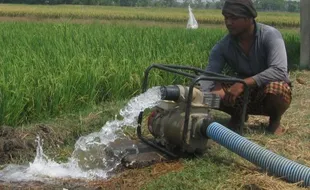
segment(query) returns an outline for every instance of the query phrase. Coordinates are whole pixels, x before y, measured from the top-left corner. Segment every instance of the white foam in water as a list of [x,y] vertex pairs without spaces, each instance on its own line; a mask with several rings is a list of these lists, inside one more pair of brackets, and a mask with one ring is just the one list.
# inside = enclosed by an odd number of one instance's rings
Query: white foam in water
[[0,171],[0,180],[11,182],[18,181],[44,181],[59,178],[74,178],[91,180],[98,178],[107,178],[110,172],[120,164],[120,160],[126,153],[120,150],[116,151],[109,147],[109,143],[113,142],[117,139],[122,138],[126,138],[123,134],[121,129],[125,126],[136,127],[137,125],[137,118],[140,112],[148,108],[154,107],[160,99],[160,92],[159,87],[154,87],[136,97],[132,98],[124,108],[120,110],[120,115],[124,118],[120,120],[116,119],[108,122],[102,127],[101,131],[92,133],[79,139],[78,140],[75,145],[75,149],[72,154],[67,163],[58,163],[47,157],[43,152],[42,141],[38,136],[36,140],[37,144],[37,150],[35,160],[27,166],[17,165],[9,165]]

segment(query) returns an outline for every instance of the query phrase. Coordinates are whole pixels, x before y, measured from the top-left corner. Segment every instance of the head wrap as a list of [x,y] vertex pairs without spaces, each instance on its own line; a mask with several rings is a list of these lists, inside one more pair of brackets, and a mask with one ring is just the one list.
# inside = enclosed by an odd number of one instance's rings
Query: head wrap
[[252,0],[226,0],[222,9],[222,14],[230,14],[239,17],[250,17],[255,18],[257,17],[257,13],[254,7]]

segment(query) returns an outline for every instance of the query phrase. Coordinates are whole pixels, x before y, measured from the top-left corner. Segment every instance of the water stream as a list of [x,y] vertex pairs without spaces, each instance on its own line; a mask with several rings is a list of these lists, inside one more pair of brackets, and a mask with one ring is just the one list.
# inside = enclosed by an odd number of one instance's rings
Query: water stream
[[[140,112],[148,108],[154,107],[160,99],[160,92],[159,87],[154,87],[143,93],[131,99],[124,108],[121,109],[119,114],[122,118],[109,121],[103,126],[101,130],[79,138],[75,144],[75,149],[66,163],[58,163],[44,154],[42,144],[44,139],[36,138],[37,146],[36,156],[33,162],[28,165],[16,165],[10,164],[0,171],[0,180],[8,182],[27,181],[46,181],[57,178],[64,178],[85,179],[90,180],[100,178],[100,179],[107,178],[112,171],[120,164],[122,157],[126,155],[126,151],[120,150],[115,151],[108,145],[118,139],[126,139],[127,137],[123,134],[122,129],[124,126],[133,127],[137,127],[137,118]],[[132,147],[138,152],[139,151],[136,147]]]

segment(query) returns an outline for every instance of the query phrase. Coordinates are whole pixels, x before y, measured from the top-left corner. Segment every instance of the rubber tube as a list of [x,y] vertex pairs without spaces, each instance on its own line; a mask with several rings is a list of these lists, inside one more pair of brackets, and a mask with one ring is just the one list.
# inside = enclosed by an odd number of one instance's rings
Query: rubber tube
[[222,125],[216,122],[213,122],[207,127],[206,131],[206,135],[218,143],[242,157],[254,164],[271,173],[279,177],[282,177],[288,181],[293,183],[302,182],[302,186],[310,186],[310,168],[276,154],[271,151],[264,148],[254,143],[234,132]]

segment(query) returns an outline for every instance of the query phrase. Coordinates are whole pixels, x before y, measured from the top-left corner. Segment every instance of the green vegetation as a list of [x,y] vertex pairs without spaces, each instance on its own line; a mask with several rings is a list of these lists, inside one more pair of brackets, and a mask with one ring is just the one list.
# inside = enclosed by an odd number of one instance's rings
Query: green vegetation
[[[23,23],[2,23],[0,33],[0,62],[1,66],[0,85],[0,124],[15,125],[45,117],[53,117],[63,113],[77,111],[100,102],[122,99],[126,99],[140,93],[143,72],[151,63],[163,63],[188,65],[200,68],[205,68],[210,50],[213,46],[226,32],[222,29],[209,29],[189,30],[177,28],[171,28],[124,26],[102,25],[97,24],[83,25],[63,23],[57,24]],[[283,33],[288,45],[289,59],[296,61],[299,54],[298,48],[299,38],[295,33]],[[173,82],[173,76],[155,73],[150,81],[151,85],[169,83]]]
[[[200,0],[194,0],[196,1],[188,0],[181,0],[183,1],[177,0],[2,0],[2,3],[27,4],[47,4],[51,5],[60,4],[67,4],[90,5],[96,5],[113,6],[136,7],[187,7],[190,3],[191,7],[203,9],[221,9],[223,5],[225,0],[204,1]],[[257,10],[264,11],[278,11],[299,12],[300,10],[300,5],[299,0],[295,1],[279,0],[253,0],[255,6]]]
[[[197,30],[188,30],[184,29],[188,17],[187,9],[130,8],[118,7],[72,6],[65,5],[57,6],[0,5],[0,14],[3,20],[13,17],[25,19],[32,18],[44,21],[49,18],[66,18],[69,23],[59,22],[52,23],[10,22],[1,22],[0,30],[0,125],[21,126],[16,128],[2,127],[0,133],[10,149],[2,149],[2,163],[25,163],[33,160],[35,145],[26,148],[11,145],[12,140],[26,140],[34,144],[34,138],[38,134],[45,140],[44,149],[47,156],[63,162],[72,154],[73,145],[77,138],[90,132],[100,130],[104,123],[115,116],[128,99],[140,93],[143,72],[151,63],[162,63],[188,65],[204,69],[207,64],[209,53],[214,44],[225,35],[225,29],[222,24],[212,28],[201,28]],[[91,187],[110,189],[142,188],[149,189],[299,189],[296,184],[291,184],[263,173],[256,167],[217,144],[213,145],[202,158],[180,160],[176,163],[165,163],[161,165],[155,165],[139,170],[128,170],[105,183],[89,183]],[[245,136],[251,140],[273,151],[305,165],[309,166],[309,118],[309,72],[293,71],[290,76],[294,84],[293,101],[289,110],[284,115],[282,124],[287,131],[283,136],[279,137],[264,134],[264,128],[269,118],[252,116],[246,125]],[[290,68],[297,68],[299,61],[299,35],[296,28],[286,28],[281,30],[285,40],[288,54]],[[279,26],[299,26],[299,15],[290,13],[259,13],[258,21]],[[219,10],[194,10],[198,23],[215,24],[222,23],[222,17]],[[151,75],[150,85],[181,83],[184,82],[174,76],[153,71]],[[129,23],[136,20],[166,23],[182,23],[181,27],[162,27],[162,25],[147,27],[135,26]],[[90,24],[71,24],[70,19],[89,19],[96,23]],[[105,25],[98,24],[100,19],[111,20]],[[127,130],[128,136],[135,136],[134,130]],[[125,24],[114,24],[118,19],[125,20]],[[297,83],[296,79],[305,80],[304,84]],[[66,187],[67,182],[61,185]]]
[[231,174],[231,170],[236,169],[229,164],[225,164],[225,162],[217,162],[213,159],[216,157],[211,157],[205,156],[204,158],[195,160],[188,160],[184,161],[186,166],[181,172],[172,172],[159,178],[159,179],[153,181],[146,185],[143,189],[177,189],[182,190],[195,189],[199,190],[208,189],[228,189],[223,185],[228,178],[229,180],[229,174]]
[[[117,20],[141,20],[167,22],[179,22],[186,23],[188,19],[188,12],[187,8],[164,8],[148,7],[150,8],[132,7],[92,6],[70,5],[59,5],[55,6],[41,5],[16,5],[4,4],[0,6],[0,16],[13,17],[34,17],[39,19],[46,18],[58,18],[81,19],[94,19]],[[300,16],[298,13],[268,12],[259,12],[257,20],[260,22],[281,27],[299,27],[300,21]],[[194,10],[195,16],[199,24],[223,24],[223,17],[220,10],[203,9]]]

